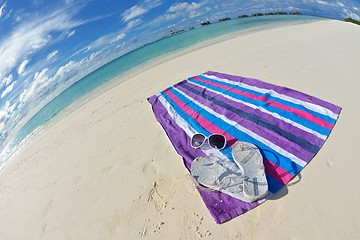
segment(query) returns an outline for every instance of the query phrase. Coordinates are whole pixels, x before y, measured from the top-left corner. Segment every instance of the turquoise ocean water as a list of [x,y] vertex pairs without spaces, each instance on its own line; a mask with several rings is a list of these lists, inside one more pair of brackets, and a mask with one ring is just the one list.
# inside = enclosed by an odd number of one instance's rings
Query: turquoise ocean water
[[1,154],[0,163],[0,170],[5,163],[7,159],[17,150],[21,143],[37,129],[42,126],[56,115],[81,98],[92,91],[115,77],[123,74],[128,71],[156,58],[182,50],[200,43],[236,32],[254,30],[287,24],[294,24],[312,21],[320,20],[320,18],[308,16],[286,15],[284,16],[272,16],[256,17],[237,19],[219,23],[215,23],[188,31],[154,42],[120,57],[105,65],[76,82],[47,104],[28,121],[10,142],[10,151]]

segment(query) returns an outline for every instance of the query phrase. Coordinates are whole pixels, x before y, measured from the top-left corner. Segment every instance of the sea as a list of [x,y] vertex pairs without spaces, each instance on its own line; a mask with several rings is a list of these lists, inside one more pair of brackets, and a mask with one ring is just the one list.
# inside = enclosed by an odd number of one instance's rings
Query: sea
[[44,125],[60,113],[68,109],[79,100],[90,93],[94,93],[96,89],[113,79],[120,76],[149,62],[199,44],[239,32],[245,33],[285,25],[299,24],[309,22],[322,20],[322,18],[312,16],[296,15],[271,15],[268,16],[241,18],[220,22],[213,23],[205,26],[199,27],[153,42],[126,54],[104,65],[73,84],[56,97],[50,101],[29,120],[18,132],[13,135],[13,139],[8,140],[6,147],[0,145],[1,152],[0,155],[0,171],[8,162],[21,146],[31,141],[31,136],[40,132]]

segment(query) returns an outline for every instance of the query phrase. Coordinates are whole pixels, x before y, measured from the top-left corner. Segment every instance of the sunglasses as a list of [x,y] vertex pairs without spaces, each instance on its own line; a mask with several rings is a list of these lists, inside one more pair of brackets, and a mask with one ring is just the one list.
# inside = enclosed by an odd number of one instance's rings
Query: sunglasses
[[216,149],[220,150],[226,147],[226,138],[224,135],[218,134],[213,134],[211,135],[207,138],[204,134],[198,133],[197,133],[193,135],[191,139],[191,146],[196,149],[202,147],[205,143],[207,139],[210,147]]

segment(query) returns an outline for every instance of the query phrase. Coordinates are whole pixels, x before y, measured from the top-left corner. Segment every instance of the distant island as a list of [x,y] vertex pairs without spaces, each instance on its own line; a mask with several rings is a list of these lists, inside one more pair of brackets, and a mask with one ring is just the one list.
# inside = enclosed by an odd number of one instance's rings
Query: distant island
[[[255,13],[251,15],[241,15],[237,17],[239,18],[256,17],[260,16],[279,15],[302,15],[302,13],[298,12],[282,12],[278,11],[280,12],[273,12],[259,13]],[[167,38],[169,37],[186,31],[182,29],[183,30],[172,31],[168,34],[162,37],[161,39]],[[219,22],[222,22],[231,20],[231,18],[229,17],[226,17],[218,19]],[[207,20],[200,23],[200,26],[205,26],[210,24],[212,23],[208,20]],[[190,29],[188,30],[192,30],[195,28],[192,26],[188,28]],[[355,19],[354,21],[356,21]]]
[[183,30],[173,31],[172,31],[168,34],[162,37],[162,39],[165,38],[175,35],[186,31],[182,29]]
[[203,26],[211,24],[211,22],[209,21],[203,21],[205,22],[201,22],[200,25]]
[[278,11],[280,12],[273,12],[259,13],[255,13],[249,16],[250,15],[241,15],[237,17],[239,18],[256,17],[260,16],[277,15],[302,15],[302,13],[298,12],[282,12]]
[[350,18],[345,18],[344,21],[353,23],[354,24],[360,25],[360,21]]
[[220,22],[231,20],[231,18],[227,17],[225,18],[223,18],[219,19],[219,23]]

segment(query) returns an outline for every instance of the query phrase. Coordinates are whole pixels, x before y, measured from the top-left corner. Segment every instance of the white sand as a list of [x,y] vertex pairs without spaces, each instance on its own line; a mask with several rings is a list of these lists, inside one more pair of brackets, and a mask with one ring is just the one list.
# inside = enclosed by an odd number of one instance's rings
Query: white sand
[[[0,239],[200,239],[329,239],[360,239],[360,190],[358,183],[360,161],[358,156],[360,129],[358,122],[360,115],[360,78],[360,27],[352,24],[329,20],[301,25],[281,27],[240,36],[187,53],[147,69],[95,97],[71,113],[51,122],[47,130],[34,137],[0,173]],[[187,172],[180,157],[175,152],[165,133],[157,122],[146,98],[187,77],[201,73],[210,70],[261,79],[275,84],[282,85],[313,95],[343,107],[339,120],[326,143],[310,164],[286,187],[264,204],[222,225],[217,225],[208,212],[200,196],[186,177]]]

